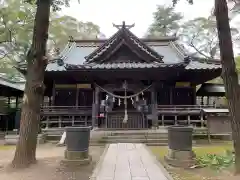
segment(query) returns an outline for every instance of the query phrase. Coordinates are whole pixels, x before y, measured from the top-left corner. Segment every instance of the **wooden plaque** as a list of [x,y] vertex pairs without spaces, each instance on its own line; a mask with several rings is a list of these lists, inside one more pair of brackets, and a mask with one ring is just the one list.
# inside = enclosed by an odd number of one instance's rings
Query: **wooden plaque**
[[61,89],[66,88],[64,89],[71,88],[76,88],[76,84],[55,84],[55,88]]
[[77,88],[80,89],[91,89],[91,84],[77,84]]
[[189,82],[176,82],[175,87],[190,87],[191,85],[191,83]]

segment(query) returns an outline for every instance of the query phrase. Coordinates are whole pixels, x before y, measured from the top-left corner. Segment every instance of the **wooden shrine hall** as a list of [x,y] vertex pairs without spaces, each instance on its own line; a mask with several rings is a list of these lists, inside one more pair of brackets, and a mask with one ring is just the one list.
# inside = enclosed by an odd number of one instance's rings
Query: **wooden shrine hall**
[[48,64],[45,77],[46,90],[45,94],[46,98],[42,110],[42,126],[47,127],[84,126],[88,125],[101,128],[112,129],[140,129],[167,124],[204,124],[204,119],[200,117],[201,107],[196,105],[196,86],[203,83],[220,76],[221,70],[221,66],[220,62],[201,59],[188,56],[181,46],[177,44],[177,37],[166,37],[155,39],[140,39],[133,34],[130,29],[133,26],[129,26],[124,23],[121,25],[115,25],[117,31],[113,36],[108,39],[90,40],[70,40],[65,49],[59,54],[54,63]]

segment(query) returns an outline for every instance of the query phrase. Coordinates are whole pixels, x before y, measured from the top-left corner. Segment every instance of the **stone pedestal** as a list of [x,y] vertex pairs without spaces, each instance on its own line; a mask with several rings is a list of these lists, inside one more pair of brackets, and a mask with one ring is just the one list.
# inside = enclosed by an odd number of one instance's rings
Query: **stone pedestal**
[[64,155],[64,160],[62,160],[62,164],[66,166],[76,166],[85,165],[90,163],[92,158],[89,155],[88,150],[89,148],[90,132],[91,127],[67,127],[66,130],[66,149]]
[[64,156],[64,160],[62,160],[62,164],[66,166],[75,166],[73,167],[77,166],[86,165],[90,163],[92,159],[88,152],[88,151],[81,152],[79,151],[71,151],[65,150]]
[[170,149],[169,148],[168,153],[165,157],[165,160],[169,165],[177,167],[181,167],[188,168],[196,164],[195,157],[196,157],[194,152],[192,151],[188,151],[174,150]]

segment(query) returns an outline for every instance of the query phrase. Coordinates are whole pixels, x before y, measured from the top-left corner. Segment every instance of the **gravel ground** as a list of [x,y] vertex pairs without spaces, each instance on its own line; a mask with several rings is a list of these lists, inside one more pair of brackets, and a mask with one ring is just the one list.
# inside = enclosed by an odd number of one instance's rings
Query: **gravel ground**
[[2,167],[0,170],[0,180],[34,180],[38,179],[47,180],[88,180],[91,175],[94,168],[104,150],[104,147],[90,147],[90,153],[92,157],[92,164],[83,166],[76,168],[66,168],[60,165],[60,162],[63,158],[65,147],[56,147],[55,145],[47,144],[38,147],[37,151],[37,155],[38,163],[26,169],[20,170],[13,169],[8,166],[11,161],[13,157],[14,152],[14,148],[10,150],[0,150],[0,166]]

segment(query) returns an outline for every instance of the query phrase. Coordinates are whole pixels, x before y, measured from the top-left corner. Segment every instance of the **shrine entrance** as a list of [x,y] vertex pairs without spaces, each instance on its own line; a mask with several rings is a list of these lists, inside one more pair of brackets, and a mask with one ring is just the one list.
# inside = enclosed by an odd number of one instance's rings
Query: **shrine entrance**
[[[113,106],[113,111],[124,111],[125,108],[124,99],[115,99]],[[127,109],[129,110],[133,110],[137,108],[133,106],[136,104],[135,103],[135,99],[131,98],[128,98],[127,101]],[[114,94],[120,96],[124,96],[125,94],[125,92],[123,91],[115,91]],[[131,96],[135,93],[131,91],[127,91],[129,92],[126,92],[127,96]]]
[[148,122],[146,116],[149,112],[148,113],[148,108],[150,101],[151,96],[149,90],[151,88],[152,84],[142,89],[132,88],[135,86],[127,84],[127,81],[124,81],[122,87],[117,88],[113,87],[104,88],[96,84],[95,85],[102,91],[101,100],[101,111],[104,112],[104,118],[101,118],[101,123],[99,123],[99,126],[104,127],[108,129],[142,129],[148,127]]

